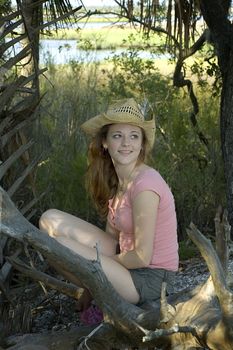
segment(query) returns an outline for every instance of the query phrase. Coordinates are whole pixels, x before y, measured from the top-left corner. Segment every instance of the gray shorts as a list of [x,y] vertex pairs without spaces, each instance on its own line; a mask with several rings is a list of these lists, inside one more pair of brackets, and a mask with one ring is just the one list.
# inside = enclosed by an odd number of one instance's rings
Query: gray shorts
[[161,298],[161,290],[162,282],[167,282],[167,293],[172,293],[172,288],[174,281],[176,272],[163,269],[153,268],[139,268],[137,269],[133,269],[129,270],[135,286],[140,298],[138,304],[142,304],[149,301],[154,301]]

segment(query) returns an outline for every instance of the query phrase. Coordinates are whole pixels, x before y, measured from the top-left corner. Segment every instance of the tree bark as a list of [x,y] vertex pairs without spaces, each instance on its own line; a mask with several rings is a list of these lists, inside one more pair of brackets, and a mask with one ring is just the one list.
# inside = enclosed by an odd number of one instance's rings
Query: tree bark
[[42,3],[39,3],[36,7],[32,5],[36,2],[33,0],[22,0],[21,7],[22,14],[24,25],[24,30],[27,35],[23,41],[23,45],[26,46],[30,43],[32,46],[32,51],[29,56],[25,58],[25,64],[23,65],[22,74],[26,76],[29,76],[35,73],[35,77],[32,82],[32,86],[35,90],[35,97],[39,99],[39,81],[38,77],[39,63],[39,39],[40,35],[37,29],[39,26],[39,12],[42,11]]
[[215,0],[201,0],[201,8],[204,19],[209,27],[216,50],[219,65],[222,75],[222,85],[220,111],[220,123],[221,141],[225,175],[226,183],[227,205],[229,218],[228,219],[231,226],[231,235],[233,238],[233,26],[227,17],[228,11],[229,11],[230,1],[226,0],[225,1]]
[[228,213],[229,217],[228,219],[231,226],[231,234],[233,238],[233,50],[231,49],[229,56],[227,72],[223,77],[223,85],[221,97],[220,118],[221,135],[222,145],[222,149],[226,182],[227,194],[227,201]]

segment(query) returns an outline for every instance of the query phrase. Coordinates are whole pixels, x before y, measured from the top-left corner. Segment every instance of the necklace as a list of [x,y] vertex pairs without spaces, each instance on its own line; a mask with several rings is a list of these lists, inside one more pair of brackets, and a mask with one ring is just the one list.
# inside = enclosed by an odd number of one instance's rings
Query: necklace
[[120,182],[118,182],[118,186],[117,191],[119,194],[123,194],[127,189],[128,185],[130,182],[132,178],[132,176],[136,168],[136,165],[132,170],[127,178],[124,182],[120,184]]

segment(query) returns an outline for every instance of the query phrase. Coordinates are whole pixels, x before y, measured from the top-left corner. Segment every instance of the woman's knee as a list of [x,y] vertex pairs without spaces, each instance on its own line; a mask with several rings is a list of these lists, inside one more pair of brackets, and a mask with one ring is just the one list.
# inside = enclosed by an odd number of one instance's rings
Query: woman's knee
[[58,210],[54,209],[48,209],[48,210],[44,212],[41,216],[39,220],[39,226],[40,230],[44,231],[50,234],[52,234],[52,230],[54,225],[55,218],[58,212]]

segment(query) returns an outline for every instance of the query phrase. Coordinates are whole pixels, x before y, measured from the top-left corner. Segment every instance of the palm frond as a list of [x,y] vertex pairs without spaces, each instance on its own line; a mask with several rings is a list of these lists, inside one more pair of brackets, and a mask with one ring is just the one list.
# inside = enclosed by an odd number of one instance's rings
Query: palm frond
[[[51,22],[57,19],[62,17],[67,13],[71,11],[74,7],[72,5],[70,0],[49,0],[44,3],[43,8],[43,20],[47,22]],[[72,22],[75,18],[75,13],[73,16],[65,17],[60,21],[60,25],[67,25],[67,24]],[[77,6],[83,6],[83,2],[81,0],[77,0]]]

